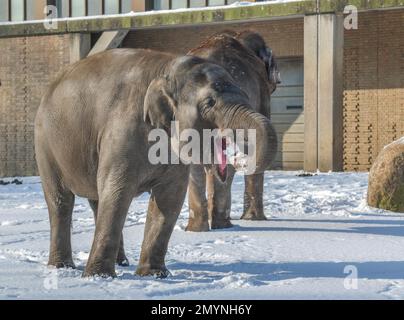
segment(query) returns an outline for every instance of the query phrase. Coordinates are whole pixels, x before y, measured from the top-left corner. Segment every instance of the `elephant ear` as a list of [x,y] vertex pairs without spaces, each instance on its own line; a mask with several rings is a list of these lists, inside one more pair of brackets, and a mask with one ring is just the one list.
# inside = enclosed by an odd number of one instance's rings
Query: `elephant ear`
[[150,123],[158,128],[170,128],[171,122],[174,118],[174,115],[176,107],[175,101],[169,93],[168,87],[168,81],[166,77],[161,77],[153,80],[150,84],[146,93],[144,104],[144,121]]
[[266,48],[262,48],[259,52],[259,56],[260,58],[265,64],[268,76],[269,81],[272,83],[276,84],[280,84],[281,82],[280,73],[278,69],[277,63],[274,57],[272,49],[265,47]]
[[268,76],[268,77],[271,81],[271,72],[272,64],[273,54],[271,49],[267,47],[260,49],[259,54],[260,59],[265,63]]

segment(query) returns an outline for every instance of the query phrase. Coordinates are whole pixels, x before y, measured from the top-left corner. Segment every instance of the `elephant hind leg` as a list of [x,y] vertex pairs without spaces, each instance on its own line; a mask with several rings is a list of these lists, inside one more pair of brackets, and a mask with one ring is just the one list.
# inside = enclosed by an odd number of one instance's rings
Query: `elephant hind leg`
[[72,214],[74,205],[74,194],[69,190],[65,188],[55,172],[47,170],[45,174],[41,174],[42,182],[42,186],[44,191],[45,199],[47,203],[50,222],[51,232],[50,250],[48,264],[57,268],[75,268],[72,256],[71,237]]
[[[117,257],[116,262],[119,266],[125,266],[123,267],[129,266],[129,261],[127,257],[126,256],[124,246],[123,233],[122,233]],[[96,200],[90,200],[89,198],[89,204],[93,212],[94,216],[95,224],[97,220],[98,208],[98,201]]]

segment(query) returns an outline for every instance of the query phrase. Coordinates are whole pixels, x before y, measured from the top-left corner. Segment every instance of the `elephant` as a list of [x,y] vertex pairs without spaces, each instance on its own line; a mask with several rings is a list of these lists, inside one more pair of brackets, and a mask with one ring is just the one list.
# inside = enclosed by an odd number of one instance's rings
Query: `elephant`
[[[204,130],[221,129],[240,130],[255,129],[257,144],[255,148],[256,162],[254,173],[263,172],[273,160],[277,149],[274,129],[269,119],[251,109],[247,95],[237,85],[229,73],[222,67],[199,57],[178,55],[142,49],[123,49],[119,48],[92,55],[67,67],[50,86],[42,99],[35,118],[35,146],[36,158],[50,220],[50,247],[48,264],[57,268],[76,267],[72,258],[71,235],[72,214],[75,196],[87,198],[96,212],[96,227],[90,252],[83,276],[116,277],[115,266],[122,244],[122,232],[129,206],[134,198],[145,192],[150,192],[150,198],[140,256],[136,274],[142,276],[166,277],[169,273],[165,265],[165,257],[172,232],[186,196],[190,169],[190,164],[183,161],[175,161],[176,153],[172,153],[168,162],[157,163],[151,162],[150,151],[155,145],[149,136],[156,131],[166,133],[169,137],[167,146],[170,151],[185,144],[176,136],[189,128],[199,133]],[[215,163],[205,165],[221,180],[226,181],[227,169]],[[168,130],[175,119],[177,131]],[[223,145],[217,146],[223,154]],[[245,147],[250,148],[247,140]]]
[[[275,91],[277,86],[281,81],[276,61],[271,49],[267,47],[264,40],[258,33],[247,30],[242,32],[225,31],[209,38],[196,48],[191,50],[189,54],[207,59],[225,68],[232,76],[240,88],[248,94],[250,106],[256,111],[270,118],[270,96]],[[211,229],[227,228],[233,226],[230,221],[231,199],[231,187],[234,171],[230,166],[227,181],[223,184],[210,172],[205,172],[203,166],[192,164],[189,185],[189,219],[187,230],[196,232],[209,231],[209,220]],[[257,175],[245,175],[244,211],[241,218],[249,220],[267,220],[263,210],[263,184],[264,176],[262,172]],[[209,196],[206,200],[206,188]]]

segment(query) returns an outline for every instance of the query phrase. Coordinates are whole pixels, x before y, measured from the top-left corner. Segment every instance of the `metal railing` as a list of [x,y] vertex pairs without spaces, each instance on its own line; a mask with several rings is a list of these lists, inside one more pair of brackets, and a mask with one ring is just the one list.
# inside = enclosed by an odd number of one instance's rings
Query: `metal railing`
[[[173,9],[173,0],[169,0],[169,1],[168,5],[170,10]],[[191,0],[187,0],[186,8],[191,8]],[[210,1],[212,0],[205,0],[205,5],[206,7],[210,5],[211,4]],[[224,5],[228,5],[230,1],[231,0],[224,0]]]
[[[92,1],[90,0],[86,0],[85,3],[85,16],[88,16],[89,14],[89,1]],[[73,0],[69,0],[69,17],[72,17],[73,5]],[[102,0],[101,3],[101,13],[103,16],[106,12],[105,11],[106,6],[105,5],[105,0]],[[120,14],[123,13],[122,10],[122,0],[115,0],[118,1],[118,12],[116,13]]]
[[[28,0],[7,0],[6,5],[7,3],[8,8],[4,8],[7,13],[3,18],[7,21],[12,21],[13,19],[14,12],[12,12],[13,8],[13,1],[22,1],[22,6],[18,12],[18,20],[30,20],[34,13],[30,11],[42,12],[43,9],[38,7],[44,5],[44,1],[30,2],[31,8],[28,4]],[[58,8],[61,17],[73,17],[74,9],[74,0],[64,0],[62,6],[62,1],[52,0],[47,0],[45,5],[52,5]],[[156,9],[154,0],[144,0],[144,8],[146,11]],[[89,4],[91,0],[83,0],[84,8],[83,16],[87,16],[91,14],[89,11]],[[106,14],[106,0],[102,0],[100,2],[101,8],[97,11],[102,15]],[[125,9],[123,6],[123,0],[116,0],[118,5],[118,14],[124,13]],[[168,9],[175,9],[175,0],[168,0]],[[200,5],[206,7],[213,4],[213,0],[204,0],[204,4]],[[185,9],[194,7],[191,0],[187,0]],[[222,4],[227,5],[233,3],[235,0],[224,0]],[[165,2],[165,6],[167,6],[167,2]]]

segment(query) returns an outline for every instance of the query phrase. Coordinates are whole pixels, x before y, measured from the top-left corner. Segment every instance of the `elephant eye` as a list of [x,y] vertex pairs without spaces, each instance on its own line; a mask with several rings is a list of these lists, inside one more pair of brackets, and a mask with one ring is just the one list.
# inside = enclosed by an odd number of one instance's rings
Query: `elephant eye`
[[211,108],[216,104],[216,100],[214,98],[210,97],[206,99],[204,103],[205,107]]

